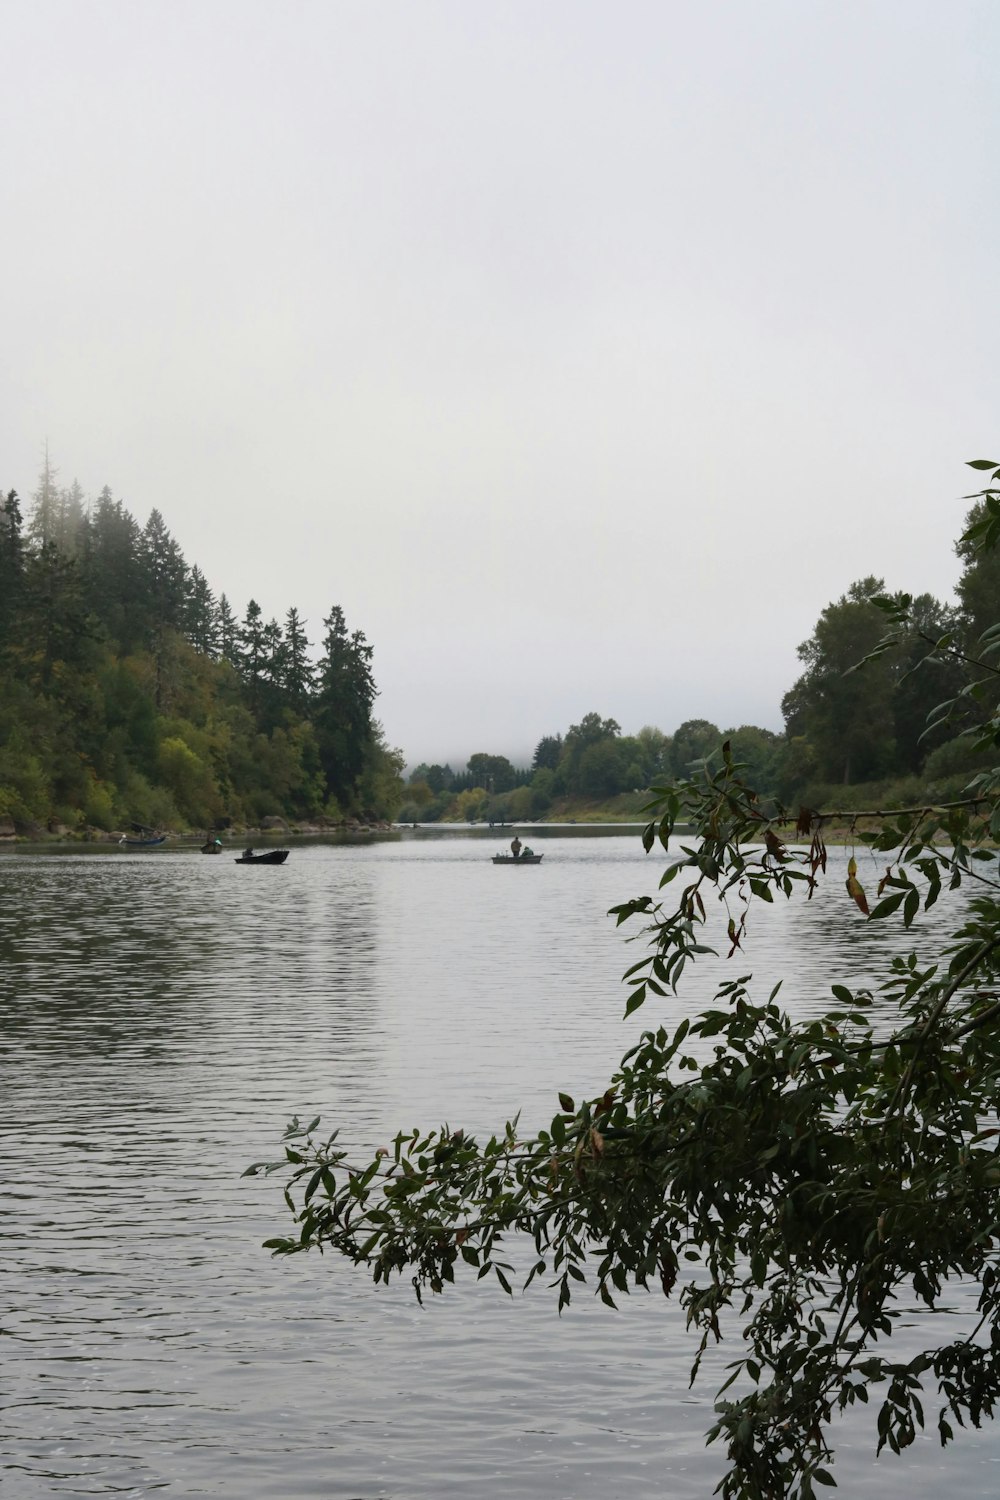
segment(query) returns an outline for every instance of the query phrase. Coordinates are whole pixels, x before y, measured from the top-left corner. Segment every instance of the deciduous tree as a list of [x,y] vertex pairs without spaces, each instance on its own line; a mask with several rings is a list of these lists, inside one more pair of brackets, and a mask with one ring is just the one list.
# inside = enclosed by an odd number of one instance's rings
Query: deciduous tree
[[[647,1030],[600,1095],[579,1103],[564,1093],[548,1128],[523,1136],[513,1122],[482,1142],[458,1128],[404,1131],[369,1160],[355,1160],[315,1122],[288,1127],[284,1160],[248,1169],[288,1171],[295,1232],[268,1243],[285,1256],[322,1244],[369,1268],[377,1282],[408,1273],[418,1294],[442,1291],[462,1270],[511,1291],[516,1259],[528,1285],[537,1277],[554,1285],[561,1307],[589,1280],[608,1305],[637,1287],[679,1299],[697,1341],[695,1372],[707,1346],[731,1335],[738,1346],[709,1437],[726,1448],[723,1500],[811,1500],[817,1487],[833,1485],[830,1425],[834,1412],[876,1398],[873,1443],[899,1453],[928,1421],[947,1445],[961,1426],[991,1418],[1000,1396],[1000,900],[994,843],[1000,831],[1000,766],[985,771],[951,804],[852,817],[850,832],[884,861],[879,879],[865,888],[852,855],[842,898],[858,922],[898,921],[913,934],[913,952],[894,960],[876,1012],[866,974],[833,976],[827,1013],[797,1021],[783,1008],[779,991],[741,972],[752,927],[777,899],[809,900],[828,873],[825,830],[834,813],[800,812],[795,843],[787,839],[784,809],[764,809],[728,744],[690,778],[656,789],[644,843],[671,851],[657,897],[641,895],[613,909],[619,922],[643,922],[651,945],[627,973],[629,1013],[651,999],[665,1004],[720,922],[736,971],[696,1020]],[[970,1317],[930,1323],[926,1348],[894,1350],[898,1298],[944,1308],[954,1282],[973,1289]],[[1000,542],[1000,466],[976,461],[991,478],[965,542],[986,549]],[[914,628],[910,600],[888,601],[889,630],[873,648],[875,663]],[[999,677],[1000,623],[982,640],[974,667],[981,681]],[[961,887],[948,924],[921,932],[920,915]],[[1000,716],[976,731],[980,747],[1000,755]],[[675,832],[681,820],[696,827],[676,849]],[[958,648],[943,640],[934,655],[952,661]]]

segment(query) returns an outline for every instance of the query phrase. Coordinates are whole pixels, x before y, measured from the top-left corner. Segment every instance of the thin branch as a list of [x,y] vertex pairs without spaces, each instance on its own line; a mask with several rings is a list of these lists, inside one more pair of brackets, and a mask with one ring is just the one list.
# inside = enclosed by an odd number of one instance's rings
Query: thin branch
[[[966,655],[956,647],[949,645],[944,648],[945,654],[968,665],[972,666],[994,675],[1000,675],[1000,669],[977,658]],[[938,650],[937,641],[919,627],[916,633],[918,637]],[[921,660],[933,659],[931,656]]]
[[958,1040],[987,1025],[1000,1014],[1000,1000],[962,1026],[955,1028],[945,1036],[945,1041],[950,1042]]
[[[861,818],[873,818],[886,819],[899,816],[918,815],[925,817],[933,813],[963,808],[973,808],[991,800],[986,797],[977,797],[933,804],[884,810],[845,810],[813,811],[812,816],[817,826],[821,826],[823,822],[838,819],[853,822]],[[791,822],[791,817],[784,822]],[[779,820],[772,820],[777,824]]]
[[922,1048],[931,1030],[940,1018],[952,997],[986,958],[1000,946],[1000,931],[994,937],[982,944],[975,954],[953,978],[945,988],[929,1013],[916,1039],[915,1048],[905,1072],[895,1090],[887,1108],[883,1135],[887,1128],[897,1102],[903,1103],[908,1092]]

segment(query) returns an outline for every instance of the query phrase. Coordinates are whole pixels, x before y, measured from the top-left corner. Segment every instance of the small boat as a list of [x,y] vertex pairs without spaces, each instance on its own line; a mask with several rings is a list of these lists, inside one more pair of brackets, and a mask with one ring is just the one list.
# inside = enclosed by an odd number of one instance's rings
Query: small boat
[[530,851],[525,851],[516,856],[509,854],[502,853],[492,856],[492,864],[497,865],[507,865],[511,866],[532,865],[540,864],[544,856]]
[[221,853],[223,847],[220,839],[210,839],[200,847],[201,854],[211,855]]
[[147,838],[131,838],[123,835],[119,841],[119,847],[129,849],[147,848],[159,846],[166,842],[166,834]]
[[288,859],[289,850],[271,850],[255,853],[252,848],[248,848],[234,862],[242,864],[281,865]]

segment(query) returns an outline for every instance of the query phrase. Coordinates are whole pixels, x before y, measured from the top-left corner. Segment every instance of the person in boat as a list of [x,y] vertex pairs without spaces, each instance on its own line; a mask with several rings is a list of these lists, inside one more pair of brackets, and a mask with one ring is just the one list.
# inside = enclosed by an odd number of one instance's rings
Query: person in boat
[[514,859],[518,858],[521,852],[522,845],[517,835],[515,834],[510,846]]
[[245,848],[243,858],[252,858],[254,854],[254,850],[252,846]]

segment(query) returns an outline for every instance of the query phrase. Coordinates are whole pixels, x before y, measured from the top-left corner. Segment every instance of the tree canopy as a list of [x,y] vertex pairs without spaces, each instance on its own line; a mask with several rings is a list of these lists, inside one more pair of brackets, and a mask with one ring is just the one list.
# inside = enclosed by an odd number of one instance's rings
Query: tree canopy
[[311,660],[305,622],[293,605],[280,625],[251,597],[241,621],[223,593],[217,597],[200,567],[188,563],[161,513],[154,509],[143,527],[106,486],[89,508],[78,483],[63,491],[47,453],[27,525],[15,490],[0,498],[0,819],[18,829],[113,830],[134,821],[155,826],[224,826],[276,815],[297,819],[391,816],[400,805],[402,756],[386,744],[373,710],[376,694],[371,647],[361,630],[349,631],[341,607],[332,605],[320,660]]
[[[607,1305],[638,1288],[678,1299],[696,1336],[695,1372],[708,1344],[731,1337],[737,1345],[708,1439],[724,1444],[728,1466],[718,1489],[726,1500],[806,1499],[835,1482],[830,1425],[835,1411],[873,1400],[873,1445],[899,1453],[930,1422],[943,1444],[992,1415],[1000,1393],[1000,906],[996,843],[1000,827],[1000,766],[984,770],[951,802],[865,814],[801,807],[790,839],[787,808],[758,796],[729,743],[683,778],[654,787],[643,843],[669,852],[658,897],[638,896],[612,909],[619,923],[642,923],[650,946],[626,974],[628,1014],[650,1001],[665,1005],[721,927],[734,972],[695,1020],[651,1028],[622,1060],[602,1095],[580,1102],[562,1093],[550,1125],[531,1136],[510,1121],[486,1141],[449,1127],[402,1132],[369,1160],[356,1161],[314,1121],[289,1125],[283,1159],[248,1171],[285,1171],[294,1233],[267,1242],[277,1255],[327,1247],[368,1268],[377,1282],[409,1274],[417,1295],[441,1292],[463,1271],[511,1292],[515,1276],[550,1283],[562,1308],[588,1282]],[[828,875],[828,829],[837,824],[878,859],[883,873],[865,887],[852,851],[842,898],[859,923],[899,922],[914,950],[895,959],[878,999],[895,1020],[876,1025],[873,990],[850,973],[832,976],[827,1013],[799,1022],[782,1006],[780,991],[743,972],[754,924],[777,899],[808,901]],[[882,634],[865,633],[869,672],[920,640],[929,669],[960,669],[962,686],[934,715],[994,758],[1000,750],[1000,716],[969,715],[999,677],[1000,624],[989,625],[975,644],[931,628],[909,595],[880,596],[873,587],[848,603],[878,613]],[[975,1314],[963,1327],[941,1322],[939,1338],[917,1354],[892,1349],[897,1300],[908,1296],[940,1310],[958,1281],[975,1287]],[[962,540],[974,556],[1000,541],[1000,465],[976,461],[990,476]],[[950,921],[921,940],[921,914],[950,900]],[[675,844],[682,823],[695,831]]]

